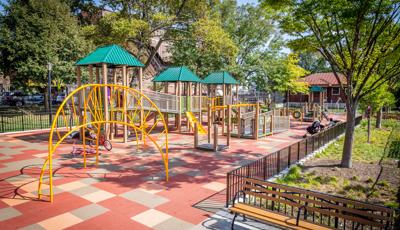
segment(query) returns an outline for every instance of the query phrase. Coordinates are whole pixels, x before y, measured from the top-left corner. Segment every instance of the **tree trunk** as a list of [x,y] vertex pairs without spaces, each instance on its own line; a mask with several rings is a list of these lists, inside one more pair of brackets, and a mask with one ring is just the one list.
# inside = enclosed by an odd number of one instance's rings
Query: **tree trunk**
[[346,168],[351,168],[352,166],[352,155],[353,145],[354,135],[355,125],[355,121],[356,103],[351,104],[353,105],[347,106],[347,119],[345,135],[343,150],[342,156],[341,167]]
[[376,124],[376,128],[381,128],[382,118],[383,113],[382,112],[382,107],[380,107],[377,113]]

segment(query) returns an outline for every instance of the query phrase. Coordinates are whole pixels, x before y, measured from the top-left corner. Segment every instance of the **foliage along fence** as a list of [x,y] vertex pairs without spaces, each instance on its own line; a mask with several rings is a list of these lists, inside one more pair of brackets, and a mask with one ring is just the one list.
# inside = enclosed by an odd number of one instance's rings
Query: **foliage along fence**
[[[31,113],[17,112],[12,113],[0,113],[0,133],[12,132],[34,130],[48,129],[51,127],[52,119],[54,118],[55,112],[54,112],[51,117],[49,112],[35,112]],[[56,121],[59,127],[65,126],[65,120],[61,117]],[[68,121],[68,125],[69,124],[75,125],[77,121]],[[67,114],[65,115],[71,119],[73,118]]]
[[[235,195],[243,188],[244,178],[250,178],[262,180],[266,180],[278,174],[285,169],[296,163],[303,158],[339,136],[345,132],[346,123],[344,121],[343,123],[339,123],[333,127],[301,140],[285,148],[270,154],[262,158],[250,163],[233,170],[227,173],[227,181],[226,206],[232,204]],[[357,126],[361,121],[362,117],[358,116],[355,121]]]

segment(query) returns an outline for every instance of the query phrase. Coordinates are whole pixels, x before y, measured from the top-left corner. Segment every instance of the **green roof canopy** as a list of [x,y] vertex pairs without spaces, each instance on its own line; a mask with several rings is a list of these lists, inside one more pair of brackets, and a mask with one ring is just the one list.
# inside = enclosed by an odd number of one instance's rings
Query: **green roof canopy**
[[239,82],[231,76],[228,72],[224,71],[220,71],[222,72],[216,72],[209,74],[204,80],[203,78],[203,83],[208,84],[239,84]]
[[111,65],[124,65],[138,67],[143,67],[144,65],[136,58],[130,53],[126,50],[118,45],[111,45],[99,47],[94,51],[85,57],[76,62],[76,65],[83,65],[81,66],[94,65],[104,63]]
[[179,81],[190,82],[202,82],[202,80],[194,73],[184,66],[179,66],[181,67],[172,67],[168,68],[157,75],[153,80],[153,82],[175,82]]

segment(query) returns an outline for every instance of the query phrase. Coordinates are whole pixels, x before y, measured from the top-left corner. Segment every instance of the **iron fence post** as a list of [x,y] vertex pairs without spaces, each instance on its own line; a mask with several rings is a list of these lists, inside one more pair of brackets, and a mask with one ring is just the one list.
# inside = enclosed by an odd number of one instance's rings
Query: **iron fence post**
[[297,150],[298,148],[297,155],[297,163],[300,159],[300,148],[301,144],[299,144],[304,141],[302,141],[300,142],[298,142],[298,146]]
[[288,165],[286,166],[290,167],[291,163],[291,146],[289,146],[288,151]]
[[280,151],[278,151],[277,154],[277,175],[280,171]]
[[43,114],[39,113],[39,118],[40,128],[43,129],[42,124],[42,116],[41,115]]
[[305,156],[308,155],[308,138],[306,138],[305,141]]
[[22,131],[26,130],[25,129],[24,124],[24,116],[22,112],[21,116],[22,126]]
[[229,176],[230,178],[230,174],[228,171],[227,176],[227,182],[226,197],[226,207],[228,207],[230,202],[230,181]]
[[4,123],[3,114],[0,114],[1,118],[2,130],[3,134],[5,132]]
[[263,160],[263,179],[266,180],[266,170],[267,166],[266,165],[266,157],[264,157]]

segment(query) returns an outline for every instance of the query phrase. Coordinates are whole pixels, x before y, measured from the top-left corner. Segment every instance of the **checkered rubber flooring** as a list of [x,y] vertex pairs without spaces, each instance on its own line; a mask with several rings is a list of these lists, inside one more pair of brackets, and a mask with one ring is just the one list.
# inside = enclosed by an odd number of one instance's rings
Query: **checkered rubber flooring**
[[[58,149],[53,163],[55,172],[54,181],[54,203],[48,202],[46,197],[42,200],[37,200],[37,188],[40,169],[47,155],[47,133],[37,132],[0,135],[0,229],[161,229],[203,229],[202,223],[213,214],[193,206],[225,188],[226,172],[286,146],[295,141],[304,133],[304,126],[297,126],[289,131],[255,141],[253,140],[232,138],[231,146],[228,150],[217,153],[200,151],[193,149],[193,135],[170,134],[170,148],[169,162],[170,172],[170,182],[165,182],[164,170],[160,154],[153,147],[149,146],[138,149],[134,145],[114,143],[112,152],[103,151],[98,168],[92,165],[82,169],[82,158],[70,155],[71,145],[64,144]],[[48,193],[48,187],[44,186],[44,194]],[[221,137],[221,144],[225,140]]]

